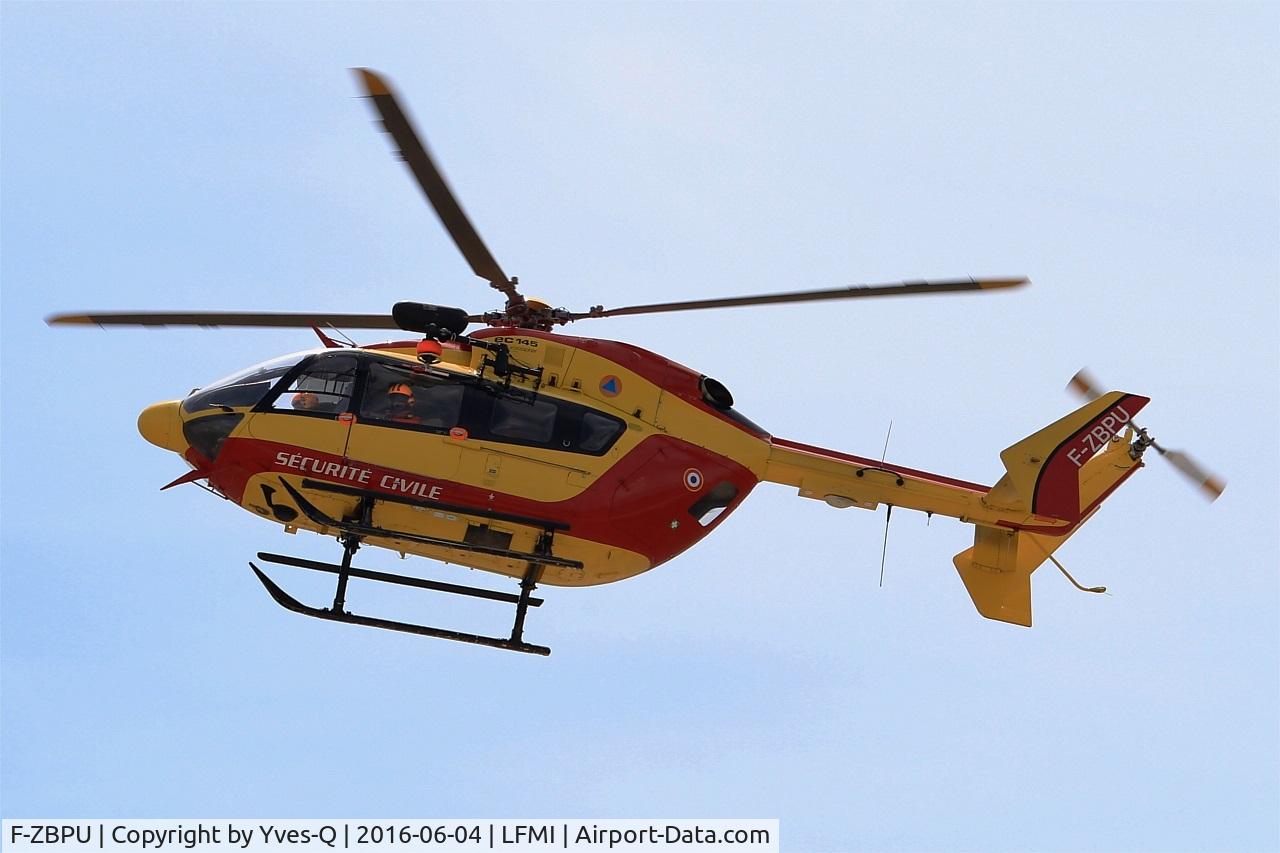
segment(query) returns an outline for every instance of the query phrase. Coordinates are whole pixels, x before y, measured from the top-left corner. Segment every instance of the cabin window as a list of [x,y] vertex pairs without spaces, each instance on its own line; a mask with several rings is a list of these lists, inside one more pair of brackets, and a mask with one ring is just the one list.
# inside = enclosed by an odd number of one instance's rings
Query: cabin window
[[275,411],[333,417],[348,410],[354,388],[356,372],[356,360],[349,355],[320,356],[303,368],[276,397],[271,409]]
[[504,438],[532,444],[550,444],[553,436],[558,406],[544,398],[530,402],[511,398],[496,398],[493,402],[492,412],[489,423],[489,432],[500,440]]
[[443,433],[461,426],[471,439],[541,447],[570,452],[597,455],[605,453],[627,429],[622,419],[553,397],[501,392],[465,379],[444,377],[411,365],[369,359],[359,407],[359,421],[373,425]]
[[371,363],[359,416],[364,420],[407,426],[420,426],[436,431],[446,431],[458,424],[465,390],[463,386],[405,368],[381,363]]
[[582,452],[594,454],[600,453],[609,447],[625,428],[624,424],[616,418],[587,410],[583,415],[577,436],[576,449]]

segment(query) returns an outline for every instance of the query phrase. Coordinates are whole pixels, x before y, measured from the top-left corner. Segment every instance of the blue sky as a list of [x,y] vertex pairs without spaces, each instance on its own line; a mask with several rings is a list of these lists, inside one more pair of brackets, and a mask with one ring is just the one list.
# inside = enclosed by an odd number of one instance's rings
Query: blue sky
[[[1280,846],[1280,621],[1278,506],[1280,18],[1274,6],[1235,4],[617,4],[8,4],[0,8],[2,239],[2,797],[4,816],[780,817],[785,849],[1265,850]],[[835,510],[765,485],[705,543],[657,571],[601,589],[549,590],[526,635],[556,651],[544,660],[300,619],[270,603],[245,565],[257,549],[333,559],[332,541],[286,534],[191,486],[157,492],[186,467],[136,435],[139,410],[256,361],[311,346],[310,332],[46,329],[46,313],[93,308],[379,311],[404,298],[484,310],[497,303],[461,260],[371,119],[346,68],[379,68],[394,82],[495,256],[526,290],[570,309],[945,276],[1028,274],[1035,284],[1018,292],[581,322],[572,332],[642,344],[726,382],[744,412],[779,436],[874,456],[892,419],[891,460],[971,480],[995,482],[1000,450],[1072,408],[1063,384],[1083,364],[1114,387],[1152,397],[1143,420],[1167,445],[1189,449],[1230,482],[1224,498],[1208,507],[1156,459],[1058,554],[1083,583],[1108,585],[1112,596],[1082,596],[1050,567],[1035,576],[1036,624],[1030,632],[978,618],[950,562],[972,534],[955,521],[895,515],[883,589],[877,587],[883,515]],[[492,631],[507,617],[491,607],[395,601],[353,584],[361,605]],[[287,576],[301,597],[323,598],[323,582]],[[419,560],[412,568],[451,581],[466,574]],[[360,564],[395,570],[394,556],[362,551]]]

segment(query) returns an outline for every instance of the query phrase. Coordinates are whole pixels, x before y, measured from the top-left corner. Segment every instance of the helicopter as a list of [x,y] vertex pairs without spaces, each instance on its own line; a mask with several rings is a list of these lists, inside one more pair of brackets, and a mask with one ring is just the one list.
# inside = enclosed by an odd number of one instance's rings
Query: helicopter
[[[973,524],[975,543],[952,560],[978,612],[988,619],[1031,626],[1031,574],[1048,559],[1064,571],[1053,555],[1139,467],[1152,446],[1214,499],[1225,485],[1183,452],[1163,448],[1133,421],[1149,398],[1101,388],[1082,370],[1070,385],[1087,399],[1082,406],[1001,452],[1005,474],[991,487],[773,436],[735,409],[732,393],[715,379],[635,345],[557,332],[570,322],[619,316],[842,299],[1009,290],[1029,283],[1022,277],[915,281],[574,311],[522,294],[518,278],[507,276],[478,234],[386,79],[361,67],[356,79],[433,210],[474,273],[505,298],[503,307],[480,314],[449,306],[399,301],[388,314],[204,312],[99,312],[52,314],[49,325],[312,328],[321,346],[266,361],[142,411],[137,427],[147,442],[179,455],[191,469],[162,488],[194,483],[291,532],[305,530],[337,538],[343,552],[337,564],[260,551],[257,561],[337,575],[329,607],[307,606],[290,595],[253,561],[248,566],[277,604],[305,616],[539,655],[552,651],[523,638],[528,609],[543,604],[536,587],[583,587],[622,581],[670,561],[712,533],[761,482],[781,484],[834,508],[904,508]],[[488,636],[350,612],[345,601],[352,578],[514,605],[514,621],[507,635]],[[363,545],[421,556],[518,580],[518,592],[509,592],[357,567],[353,558]],[[335,329],[400,330],[413,338],[361,345],[331,336]]]

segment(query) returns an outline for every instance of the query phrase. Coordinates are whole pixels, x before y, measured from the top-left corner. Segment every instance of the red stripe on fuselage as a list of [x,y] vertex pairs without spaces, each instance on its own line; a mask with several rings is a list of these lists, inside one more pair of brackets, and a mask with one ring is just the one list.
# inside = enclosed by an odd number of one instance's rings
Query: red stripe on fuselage
[[[403,349],[414,350],[422,339],[406,341],[392,341],[362,345],[358,349],[375,351],[380,350],[399,350]],[[441,345],[443,349],[455,350],[461,352],[470,352],[470,345],[462,344],[452,341],[441,341]]]
[[[576,497],[560,502],[542,502],[408,471],[386,468],[306,448],[249,438],[228,438],[210,472],[211,485],[238,503],[243,503],[248,479],[259,474],[291,474],[403,497],[418,498],[520,516],[542,518],[570,524],[568,535],[643,554],[655,566],[670,559],[699,541],[739,505],[758,481],[749,470],[727,458],[669,436],[650,436],[610,467]],[[689,508],[708,490],[728,479],[739,491],[734,500],[716,520],[704,528],[689,513]],[[684,472],[693,466],[704,474],[704,488],[693,494],[684,485]],[[488,452],[501,453],[490,446]]]
[[991,487],[897,465],[792,441],[775,437],[770,439],[770,443],[777,446],[808,453],[820,457],[824,457],[872,468],[877,468],[913,478],[982,493],[988,493]]

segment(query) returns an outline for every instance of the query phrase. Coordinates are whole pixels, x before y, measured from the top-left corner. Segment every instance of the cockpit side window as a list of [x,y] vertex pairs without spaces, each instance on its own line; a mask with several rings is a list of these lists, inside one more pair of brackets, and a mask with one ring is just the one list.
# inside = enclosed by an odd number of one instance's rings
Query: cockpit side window
[[210,409],[220,409],[226,411],[234,408],[251,407],[259,403],[277,381],[301,360],[303,354],[291,354],[256,365],[209,384],[195,391],[183,401],[182,408],[188,415]]
[[273,411],[332,417],[347,411],[354,391],[357,363],[353,357],[345,355],[319,356],[307,364],[276,396],[270,407]]

